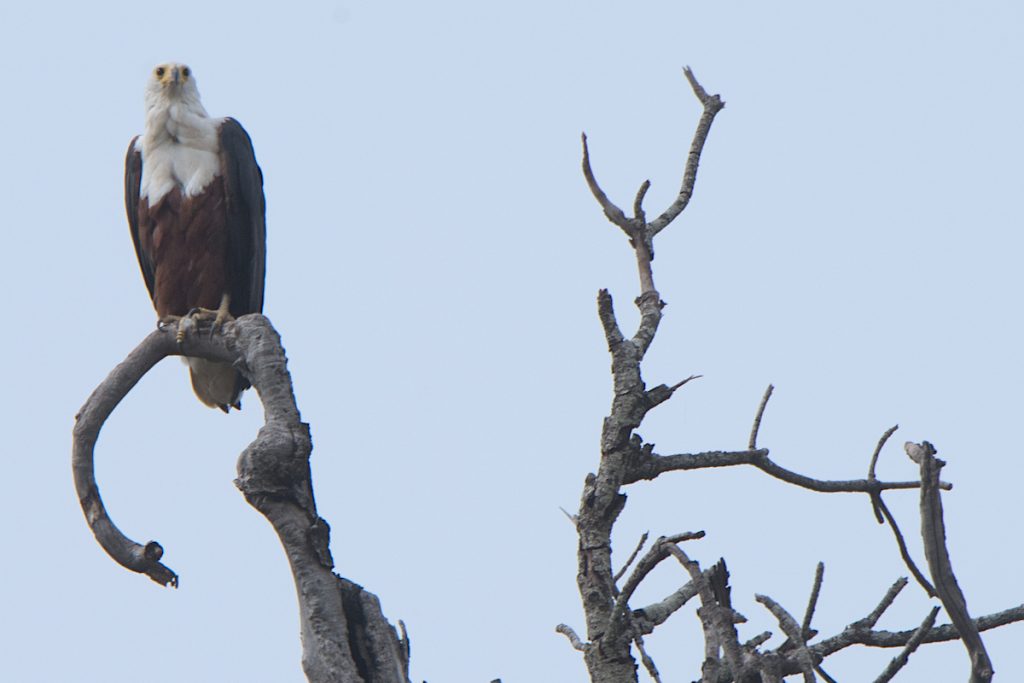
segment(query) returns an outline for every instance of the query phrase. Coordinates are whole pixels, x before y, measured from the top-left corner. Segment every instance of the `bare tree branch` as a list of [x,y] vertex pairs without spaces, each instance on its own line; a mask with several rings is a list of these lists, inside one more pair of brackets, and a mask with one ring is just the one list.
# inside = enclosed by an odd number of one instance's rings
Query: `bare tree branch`
[[104,510],[93,472],[93,452],[100,429],[116,405],[149,369],[167,355],[184,355],[233,363],[259,392],[267,423],[239,458],[236,484],[248,502],[268,518],[281,540],[292,569],[298,594],[303,648],[303,667],[309,680],[318,683],[373,681],[383,683],[408,683],[408,638],[400,636],[382,615],[377,597],[334,573],[329,544],[329,525],[316,514],[308,460],[312,448],[307,424],[301,422],[279,336],[265,316],[250,314],[225,325],[219,334],[211,334],[209,326],[199,326],[178,345],[173,327],[153,332],[95,389],[76,418],[72,461],[76,486],[87,520],[101,545],[118,563],[162,583],[175,583],[175,575],[160,564],[159,544],[140,546],[121,535]]
[[[869,493],[893,489],[916,489],[921,487],[920,481],[888,482],[867,479],[851,480],[820,480],[796,473],[780,466],[768,457],[769,450],[763,449],[727,452],[713,451],[694,454],[677,454],[664,456],[652,453],[634,459],[624,481],[625,484],[652,479],[666,472],[747,465],[751,465],[778,479],[800,487],[819,492]],[[940,482],[940,488],[951,489],[952,485]]]
[[887,522],[895,537],[901,557],[915,579],[930,597],[937,597],[935,589],[919,569],[910,554],[908,547],[895,519],[882,498],[880,493],[876,492],[871,495],[874,502],[874,508]]
[[650,224],[649,230],[652,236],[657,234],[666,227],[686,208],[692,195],[696,179],[701,154],[715,116],[725,105],[719,95],[709,95],[697,81],[690,67],[684,67],[684,73],[698,99],[704,107],[704,111],[698,123],[691,145],[679,194],[671,206]]
[[868,479],[872,480],[876,479],[875,471],[877,462],[881,451],[887,441],[898,428],[898,425],[894,425],[883,433],[879,440],[873,453],[870,461],[868,473]]
[[947,548],[942,504],[939,487],[939,477],[945,462],[935,457],[935,448],[925,440],[921,445],[908,442],[905,446],[908,456],[919,463],[921,475],[921,500],[922,532],[925,554],[936,591],[947,613],[956,627],[967,650],[971,661],[971,683],[989,683],[993,674],[993,668],[978,629],[968,612],[965,597],[956,580]]
[[804,642],[812,638],[812,634],[811,624],[819,597],[823,581],[825,566],[823,562],[819,562],[817,565],[812,589],[805,612],[801,628],[802,637]]
[[937,606],[932,608],[922,623],[910,638],[907,644],[898,656],[893,659],[882,673],[876,678],[875,683],[887,683],[908,663],[910,655],[918,648],[924,637],[932,628],[940,608]]
[[[875,468],[881,451],[884,445],[894,432],[898,429],[898,425],[895,425],[883,433],[877,444],[870,461],[868,473],[868,480],[876,480]],[[884,517],[881,508],[881,499],[879,494],[872,494],[870,498],[876,521],[880,524],[884,523]]]
[[582,133],[581,138],[583,150],[582,159],[582,170],[589,188],[601,207],[608,220],[622,229],[629,237],[633,238],[631,222],[620,208],[615,205],[607,196],[598,183],[591,167],[587,137],[586,133]]
[[127,538],[111,520],[102,501],[95,479],[94,466],[94,448],[100,429],[116,406],[145,374],[158,362],[166,356],[177,352],[173,333],[169,335],[159,330],[152,333],[116,367],[104,381],[90,396],[77,415],[73,435],[72,465],[76,490],[87,521],[101,547],[120,565],[132,571],[147,575],[156,583],[178,587],[178,577],[173,571],[159,562],[163,554],[163,548],[155,540],[141,545]]
[[755,599],[769,610],[776,618],[790,642],[795,648],[795,657],[800,667],[806,683],[814,683],[815,679],[814,672],[815,662],[808,648],[800,626],[792,615],[774,600],[766,595],[756,595]]
[[893,603],[900,592],[906,587],[908,581],[905,577],[901,577],[892,584],[875,609],[864,618],[853,624],[853,627],[872,629],[884,613]]
[[689,600],[698,595],[707,584],[713,569],[709,569],[702,572],[702,580],[698,581],[693,580],[689,581],[671,594],[659,602],[648,605],[633,612],[634,623],[643,635],[649,634],[659,625],[663,623],[674,613],[686,604]]
[[638,191],[634,201],[634,220],[640,225],[646,225],[646,219],[642,204],[646,194],[651,185],[651,181],[648,179],[643,182]]
[[641,660],[652,679],[656,683],[661,683],[660,674],[654,662],[645,649],[643,639],[641,635],[637,634],[634,639],[634,642],[641,655]]
[[671,386],[671,387],[664,384],[657,386],[646,392],[647,398],[650,403],[651,408],[655,407],[666,401],[672,397],[674,392],[691,381],[703,377],[700,375],[691,375],[685,379]]
[[617,583],[625,573],[631,565],[648,540],[649,532],[645,531],[642,535],[637,545],[624,564],[618,572],[614,575],[613,580]]
[[[747,670],[735,625],[747,620],[733,610],[728,601],[726,587],[722,585],[722,599],[716,596],[710,585],[703,586],[699,593],[703,605],[698,611],[703,625],[705,618],[709,621],[705,626],[706,642],[722,649],[727,666],[737,680],[742,680]],[[689,573],[693,582],[702,580],[702,573],[698,563],[690,559],[679,545],[668,545],[669,550]],[[727,580],[727,574],[723,563],[718,563],[718,570],[726,575],[722,580],[723,585]],[[709,627],[713,630],[714,636],[709,638],[707,632]]]
[[555,631],[566,636],[573,648],[579,651],[585,651],[586,647],[572,628],[565,624],[560,624],[556,627]]
[[[904,647],[917,629],[892,632],[873,629],[859,625],[861,621],[848,626],[840,634],[820,641],[810,646],[811,651],[824,657],[852,645],[861,645],[886,648]],[[1024,621],[1024,604],[975,619],[971,622],[980,632],[1015,623]],[[945,624],[931,629],[922,639],[923,643],[947,642],[960,639],[960,635],[955,624]]]
[[752,451],[756,449],[756,444],[761,422],[765,409],[774,389],[773,385],[769,384],[762,398],[755,416],[748,444],[748,450]]
[[607,635],[608,639],[615,639],[627,626],[629,616],[628,603],[636,589],[643,580],[658,564],[669,556],[671,549],[677,543],[701,538],[705,535],[703,531],[697,532],[689,532],[668,537],[659,537],[654,543],[651,548],[639,561],[616,598],[612,610]]

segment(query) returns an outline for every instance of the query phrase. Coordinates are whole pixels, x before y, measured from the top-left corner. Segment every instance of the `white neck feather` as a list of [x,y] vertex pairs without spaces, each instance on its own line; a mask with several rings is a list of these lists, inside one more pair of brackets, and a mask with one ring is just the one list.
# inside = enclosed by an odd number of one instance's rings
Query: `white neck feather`
[[220,171],[218,152],[218,130],[221,120],[210,118],[199,99],[198,92],[193,87],[171,95],[165,90],[149,90],[146,94],[146,129],[139,141],[143,160],[143,171],[140,194],[154,204],[176,186],[187,196],[199,194]]

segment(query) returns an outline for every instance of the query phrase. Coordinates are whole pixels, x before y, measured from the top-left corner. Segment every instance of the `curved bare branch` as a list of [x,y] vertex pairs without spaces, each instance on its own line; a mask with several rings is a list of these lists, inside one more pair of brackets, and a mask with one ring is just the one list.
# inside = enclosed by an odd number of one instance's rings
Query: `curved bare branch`
[[72,456],[75,484],[85,516],[99,543],[115,561],[164,585],[176,585],[178,576],[159,562],[163,550],[155,541],[141,546],[120,533],[105,510],[94,476],[94,448],[101,428],[113,410],[145,373],[167,355],[184,355],[232,363],[257,389],[264,408],[265,425],[239,458],[236,484],[251,505],[267,516],[281,540],[293,572],[298,595],[303,648],[303,667],[309,680],[323,683],[368,681],[394,683],[408,683],[408,642],[384,619],[377,597],[334,573],[329,544],[329,526],[316,512],[308,460],[312,448],[308,425],[301,422],[280,337],[266,318],[254,313],[227,324],[219,334],[212,334],[208,325],[198,327],[178,345],[173,327],[153,332],[97,387],[76,417]]

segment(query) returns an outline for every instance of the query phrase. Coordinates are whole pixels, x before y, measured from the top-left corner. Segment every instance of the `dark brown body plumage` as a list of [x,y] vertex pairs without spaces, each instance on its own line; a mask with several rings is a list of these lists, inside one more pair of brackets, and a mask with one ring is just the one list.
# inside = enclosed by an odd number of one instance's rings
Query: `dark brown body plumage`
[[139,202],[138,226],[139,246],[150,258],[154,268],[153,303],[159,317],[185,315],[194,308],[218,309],[223,293],[228,292],[228,275],[226,208],[222,178],[218,175],[204,191],[195,196],[184,197],[177,186],[150,207],[147,198]]

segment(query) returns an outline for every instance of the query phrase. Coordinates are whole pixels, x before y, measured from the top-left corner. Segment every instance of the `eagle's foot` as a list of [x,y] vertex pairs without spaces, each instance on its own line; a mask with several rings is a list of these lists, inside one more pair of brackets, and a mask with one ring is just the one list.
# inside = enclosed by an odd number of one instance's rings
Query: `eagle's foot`
[[225,322],[233,322],[235,319],[226,308],[223,308],[214,313],[216,313],[211,330],[211,336],[221,330]]
[[185,316],[168,315],[161,317],[158,321],[158,328],[162,329],[173,324],[176,328],[175,340],[178,345],[183,343],[190,329],[199,325],[205,321],[212,320],[216,321],[218,318],[218,311],[201,308],[193,308]]
[[230,295],[226,293],[222,295],[219,308],[215,313],[214,321],[211,330],[211,337],[220,330],[225,322],[230,322],[234,321],[234,317],[230,313],[229,307],[230,303]]

